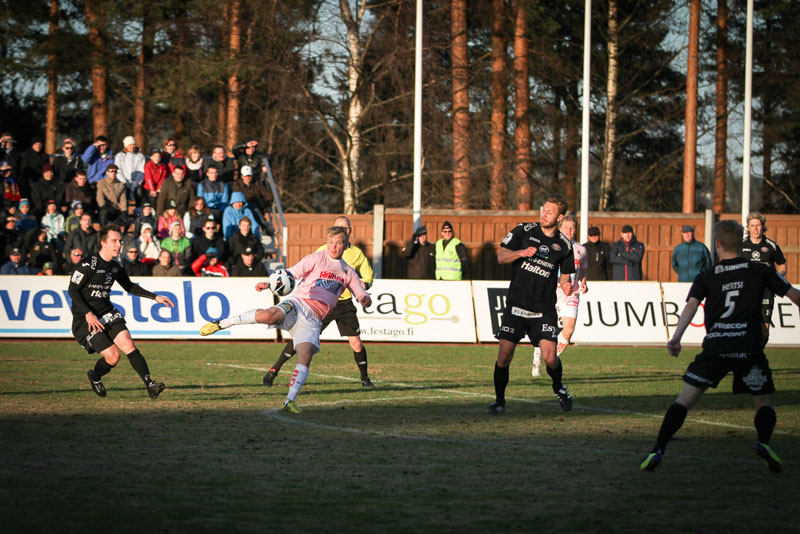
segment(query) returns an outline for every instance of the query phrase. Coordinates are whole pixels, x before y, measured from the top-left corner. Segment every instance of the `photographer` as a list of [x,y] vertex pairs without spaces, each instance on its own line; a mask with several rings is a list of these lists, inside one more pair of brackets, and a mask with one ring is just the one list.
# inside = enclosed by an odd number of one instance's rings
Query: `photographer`
[[420,226],[415,231],[411,239],[402,250],[403,255],[408,261],[408,266],[407,277],[411,279],[434,279],[435,263],[435,244],[428,242],[427,230],[425,226]]

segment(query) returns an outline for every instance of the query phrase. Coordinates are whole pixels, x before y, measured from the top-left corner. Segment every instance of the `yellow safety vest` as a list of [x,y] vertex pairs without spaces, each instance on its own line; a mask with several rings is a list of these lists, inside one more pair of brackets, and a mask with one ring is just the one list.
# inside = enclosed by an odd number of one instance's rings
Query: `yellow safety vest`
[[462,280],[463,276],[461,262],[455,247],[463,242],[456,238],[452,238],[445,249],[443,244],[444,240],[440,238],[436,243],[436,261],[435,278],[438,280]]

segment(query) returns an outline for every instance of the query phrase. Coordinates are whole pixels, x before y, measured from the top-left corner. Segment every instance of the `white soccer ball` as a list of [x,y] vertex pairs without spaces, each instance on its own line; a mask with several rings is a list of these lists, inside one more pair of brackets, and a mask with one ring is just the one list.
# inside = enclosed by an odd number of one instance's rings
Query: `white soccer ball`
[[294,276],[288,271],[284,269],[277,269],[270,275],[268,280],[271,291],[277,296],[281,297],[289,295],[294,290],[296,283]]

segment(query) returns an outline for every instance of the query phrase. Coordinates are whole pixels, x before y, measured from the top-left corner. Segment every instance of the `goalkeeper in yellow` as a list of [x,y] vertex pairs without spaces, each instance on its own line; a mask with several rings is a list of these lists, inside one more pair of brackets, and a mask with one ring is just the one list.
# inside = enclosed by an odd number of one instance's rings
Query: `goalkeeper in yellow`
[[[357,316],[357,310],[352,300],[350,290],[345,290],[340,297],[336,306],[322,321],[321,333],[335,319],[340,335],[347,337],[360,373],[361,383],[364,388],[375,388],[368,374],[367,352],[360,338],[360,326]],[[373,271],[364,253],[358,248],[349,243],[349,238],[352,231],[350,220],[344,216],[339,216],[334,222],[334,226],[347,228],[347,242],[342,259],[360,275],[365,290],[369,288],[373,281]],[[296,353],[292,340],[289,340],[274,365],[264,377],[263,382],[265,386],[272,386],[275,378],[284,364]],[[322,245],[317,251],[326,249],[327,245]]]

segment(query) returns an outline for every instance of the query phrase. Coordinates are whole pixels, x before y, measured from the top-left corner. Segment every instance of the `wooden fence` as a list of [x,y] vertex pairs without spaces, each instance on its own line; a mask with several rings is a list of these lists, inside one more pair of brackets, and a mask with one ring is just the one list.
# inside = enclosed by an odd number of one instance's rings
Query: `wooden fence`
[[[706,242],[706,227],[711,228],[712,221],[703,214],[590,212],[589,223],[601,229],[601,240],[610,243],[619,240],[622,226],[631,224],[638,240],[645,244],[643,271],[645,280],[668,282],[677,280],[677,276],[671,268],[671,252],[681,241],[681,227],[686,224],[694,226],[696,240]],[[455,236],[465,243],[470,255],[472,278],[477,280],[508,279],[510,275],[510,266],[497,264],[496,255],[500,241],[519,222],[538,221],[538,211],[484,211],[424,210],[422,220],[432,241],[439,239],[441,226],[446,220],[453,225]],[[401,251],[414,232],[411,209],[386,209],[376,205],[375,215],[350,215],[353,230],[352,241],[371,259],[376,270],[384,278],[406,278],[406,264]],[[325,229],[332,224],[338,214],[287,214],[288,236],[288,261],[290,266],[325,242]],[[788,270],[787,278],[796,285],[800,280],[800,215],[767,215],[768,236],[779,244],[787,258]],[[382,254],[376,257],[373,242],[376,229],[383,230]],[[739,220],[739,214],[726,214],[721,218]]]

